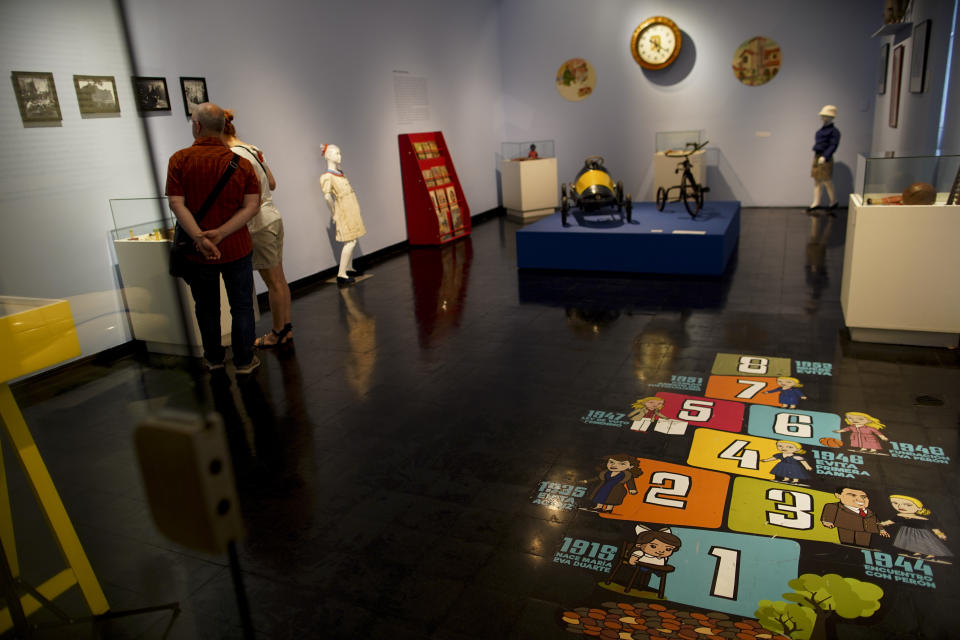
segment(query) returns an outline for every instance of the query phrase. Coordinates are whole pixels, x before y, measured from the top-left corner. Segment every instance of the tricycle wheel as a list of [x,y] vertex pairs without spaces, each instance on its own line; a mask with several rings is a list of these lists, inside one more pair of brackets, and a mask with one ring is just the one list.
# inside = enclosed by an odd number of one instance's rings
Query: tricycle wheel
[[659,211],[663,211],[667,200],[667,191],[664,187],[660,186],[657,190],[656,199],[656,207]]
[[632,221],[632,200],[630,194],[626,194],[625,198],[625,202],[626,216],[628,223]]
[[681,189],[682,197],[685,207],[692,218],[696,218],[702,206],[703,200],[703,196],[701,188],[695,181],[689,172],[685,172],[681,179]]

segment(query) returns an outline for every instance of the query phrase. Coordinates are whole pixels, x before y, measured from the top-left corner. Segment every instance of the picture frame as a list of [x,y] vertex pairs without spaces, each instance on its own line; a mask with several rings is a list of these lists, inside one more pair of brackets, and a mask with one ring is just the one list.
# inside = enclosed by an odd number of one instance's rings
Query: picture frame
[[910,93],[922,93],[925,89],[925,81],[931,20],[927,19],[915,25],[913,29],[909,87]]
[[209,101],[207,90],[206,80],[202,77],[179,77],[186,115],[190,117],[198,105]]
[[23,124],[62,122],[62,115],[52,72],[35,72],[11,71],[11,78]]
[[102,76],[74,75],[73,79],[81,115],[103,114],[120,113],[119,100],[114,76]]
[[132,76],[135,103],[139,113],[166,111],[172,111],[166,79],[162,77],[148,77]]
[[881,46],[880,63],[878,68],[877,83],[877,94],[882,95],[886,93],[890,43],[885,43]]
[[890,102],[888,123],[891,128],[897,128],[898,124],[899,108],[899,101],[901,89],[901,78],[904,48],[903,44],[895,46],[892,56],[890,80]]

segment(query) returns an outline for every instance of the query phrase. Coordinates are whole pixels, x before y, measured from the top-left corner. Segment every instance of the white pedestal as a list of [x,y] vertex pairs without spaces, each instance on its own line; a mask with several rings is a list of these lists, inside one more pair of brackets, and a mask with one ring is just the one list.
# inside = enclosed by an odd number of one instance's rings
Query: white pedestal
[[[189,289],[182,279],[171,277],[168,272],[170,243],[166,241],[136,240],[115,240],[114,245],[124,289],[124,294],[134,338],[145,342],[149,352],[199,356],[202,352],[200,336],[193,307],[193,299]],[[222,343],[226,346],[230,345],[231,317],[225,289],[221,278],[220,290]],[[189,328],[189,335],[185,338],[182,318],[186,318]],[[178,301],[175,287],[179,287],[182,309]],[[259,318],[258,306],[254,303],[255,318]]]
[[887,205],[863,205],[859,194],[850,194],[841,293],[841,302],[845,320],[853,340],[924,346],[956,347],[960,336],[960,254],[956,249],[956,240],[960,235],[960,207],[939,205],[917,206]]
[[503,198],[503,205],[509,217],[525,221],[553,214],[558,204],[558,183],[556,158],[543,158],[532,160],[515,161],[505,160],[501,161],[501,182]]
[[[682,157],[667,157],[664,152],[656,152],[654,158],[654,172],[653,197],[661,185],[665,189],[680,184],[681,174],[675,173],[675,169],[683,159]],[[705,151],[701,150],[690,155],[691,171],[697,183],[703,186],[707,186],[706,179],[706,173]],[[676,197],[679,191],[675,191],[669,196]]]

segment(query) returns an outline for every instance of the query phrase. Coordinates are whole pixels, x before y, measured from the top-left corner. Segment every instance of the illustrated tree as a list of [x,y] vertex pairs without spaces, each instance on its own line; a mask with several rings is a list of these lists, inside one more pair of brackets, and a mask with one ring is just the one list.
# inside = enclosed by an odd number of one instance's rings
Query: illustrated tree
[[758,604],[758,609],[754,614],[764,628],[797,640],[807,640],[812,632],[817,619],[817,614],[813,609],[796,604],[779,601],[761,600]]
[[804,574],[787,583],[795,592],[782,594],[785,601],[760,600],[755,616],[766,629],[786,635],[795,640],[825,640],[836,636],[836,625],[839,618],[851,619],[871,616],[880,606],[883,590],[875,584],[833,574],[818,575],[814,574]]

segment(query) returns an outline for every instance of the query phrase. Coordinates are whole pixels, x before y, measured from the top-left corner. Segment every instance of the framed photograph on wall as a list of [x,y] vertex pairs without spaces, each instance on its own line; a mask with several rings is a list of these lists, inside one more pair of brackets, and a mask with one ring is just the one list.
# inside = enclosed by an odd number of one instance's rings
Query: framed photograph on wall
[[197,77],[180,77],[180,81],[184,103],[186,115],[191,116],[193,112],[198,105],[209,101],[205,78]]
[[75,75],[73,76],[80,112],[82,115],[94,114],[120,113],[120,109],[114,76],[97,76]]
[[890,95],[890,99],[889,118],[888,123],[891,128],[895,128],[898,126],[899,102],[901,87],[901,79],[904,45],[901,44],[895,47],[892,55],[890,81],[891,86]]
[[881,95],[886,92],[888,65],[890,43],[885,43],[881,46],[880,63],[878,68],[877,85],[877,94]]
[[928,19],[915,25],[912,34],[912,43],[910,76],[909,91],[912,93],[922,93],[925,88],[925,79],[930,27],[932,20]]
[[171,107],[166,80],[162,77],[135,77],[132,80],[136,105],[139,112],[171,111]]
[[32,72],[12,71],[11,77],[23,124],[38,122],[62,122],[62,117],[54,81],[53,74],[48,72]]

